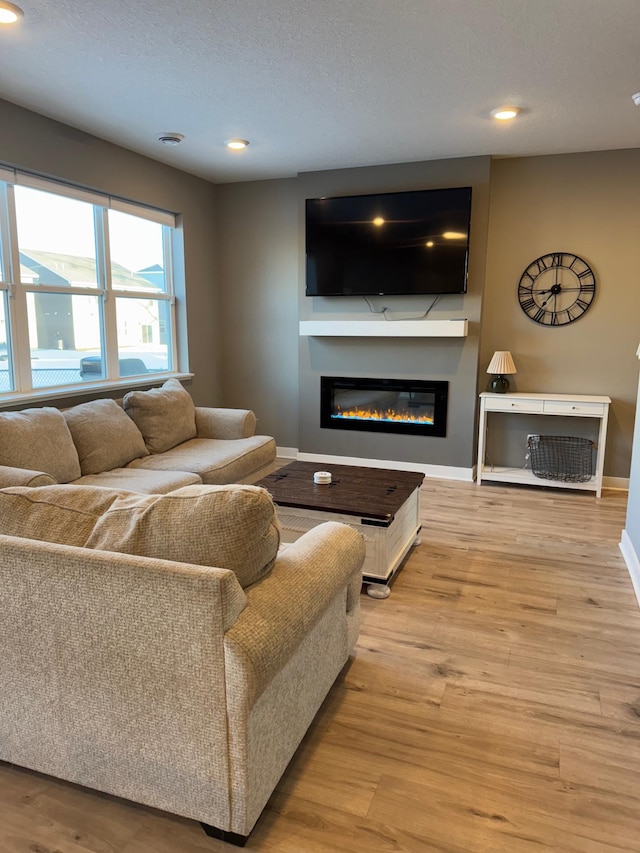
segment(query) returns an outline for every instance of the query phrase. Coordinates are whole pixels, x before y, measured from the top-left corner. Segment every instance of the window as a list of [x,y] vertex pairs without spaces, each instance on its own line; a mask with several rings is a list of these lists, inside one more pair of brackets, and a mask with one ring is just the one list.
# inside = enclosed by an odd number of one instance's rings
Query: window
[[177,232],[174,215],[0,167],[0,397],[36,395],[44,389],[86,388],[86,382],[117,383],[121,378],[177,373],[172,249]]

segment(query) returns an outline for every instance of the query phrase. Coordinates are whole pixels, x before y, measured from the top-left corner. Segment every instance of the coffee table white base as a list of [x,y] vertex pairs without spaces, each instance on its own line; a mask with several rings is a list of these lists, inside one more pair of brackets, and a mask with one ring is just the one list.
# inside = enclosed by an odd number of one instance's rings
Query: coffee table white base
[[377,590],[389,589],[388,582],[398,569],[409,551],[415,544],[419,544],[418,534],[421,528],[419,517],[419,500],[420,490],[416,488],[407,499],[389,524],[365,516],[283,506],[278,506],[278,516],[281,527],[281,538],[283,543],[292,543],[309,530],[321,523],[328,521],[338,521],[349,525],[363,535],[366,548],[366,554],[362,571],[364,584],[368,584],[367,591],[373,598],[387,597],[389,593],[383,594]]

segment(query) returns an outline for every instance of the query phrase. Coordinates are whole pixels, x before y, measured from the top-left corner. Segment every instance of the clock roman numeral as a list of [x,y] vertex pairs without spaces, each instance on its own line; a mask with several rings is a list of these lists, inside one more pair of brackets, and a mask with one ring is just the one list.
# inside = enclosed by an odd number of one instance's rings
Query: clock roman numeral
[[563,253],[555,253],[550,257],[552,257],[551,266],[556,267],[562,266]]
[[555,326],[559,325],[558,314],[554,310],[551,315],[551,325]]
[[543,272],[548,268],[545,259],[546,256],[538,259],[534,262],[536,265],[539,273]]
[[536,303],[533,298],[529,298],[521,302],[521,306],[525,312],[530,313],[531,309],[536,308]]
[[585,302],[583,299],[579,298],[576,301],[575,306],[576,306],[580,309],[581,313],[585,311],[586,311],[590,304],[589,302]]
[[536,322],[540,322],[542,321],[544,317],[546,312],[543,308],[539,308],[538,310],[533,317],[533,318]]

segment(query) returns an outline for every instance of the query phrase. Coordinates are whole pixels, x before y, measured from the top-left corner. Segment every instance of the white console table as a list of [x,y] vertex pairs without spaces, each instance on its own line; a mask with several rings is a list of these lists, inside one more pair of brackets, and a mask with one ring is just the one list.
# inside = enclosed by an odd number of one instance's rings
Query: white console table
[[[531,393],[510,393],[502,394],[483,391],[480,395],[477,478],[478,485],[484,480],[553,487],[578,489],[595,491],[597,498],[601,497],[608,413],[611,400],[606,396],[597,396]],[[489,466],[485,465],[485,453],[487,429],[487,416],[489,412],[552,415],[568,417],[583,417],[599,419],[599,433],[597,443],[595,474],[587,482],[569,482],[543,479],[535,476],[530,469],[520,468]]]

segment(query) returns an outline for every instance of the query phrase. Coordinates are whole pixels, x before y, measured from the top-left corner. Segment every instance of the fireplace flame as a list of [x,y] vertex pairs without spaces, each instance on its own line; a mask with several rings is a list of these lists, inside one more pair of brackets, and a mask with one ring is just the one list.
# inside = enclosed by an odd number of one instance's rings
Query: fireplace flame
[[434,415],[417,415],[406,412],[398,412],[392,409],[382,410],[353,408],[342,410],[338,406],[336,410],[332,415],[332,418],[383,421],[430,425],[434,424]]

